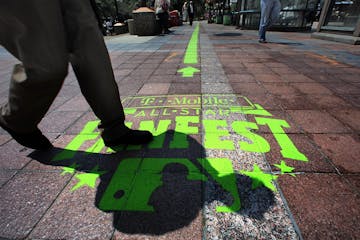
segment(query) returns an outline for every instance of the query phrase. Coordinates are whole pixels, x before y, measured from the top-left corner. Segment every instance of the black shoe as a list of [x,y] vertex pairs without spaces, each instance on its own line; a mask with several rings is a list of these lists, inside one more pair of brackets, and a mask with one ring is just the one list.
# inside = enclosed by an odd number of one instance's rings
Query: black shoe
[[259,43],[266,43],[268,42],[264,39],[259,39],[259,41],[258,39]]
[[47,138],[43,135],[39,129],[37,129],[33,132],[27,133],[17,133],[14,131],[5,126],[2,122],[0,122],[0,126],[10,134],[13,138],[15,140],[20,144],[26,147],[38,150],[47,150],[53,147],[53,146]]
[[128,129],[130,130],[124,135],[120,136],[120,138],[113,140],[108,141],[104,140],[105,146],[110,147],[115,147],[120,145],[123,144],[138,145],[147,143],[153,140],[153,135],[148,131],[144,131]]

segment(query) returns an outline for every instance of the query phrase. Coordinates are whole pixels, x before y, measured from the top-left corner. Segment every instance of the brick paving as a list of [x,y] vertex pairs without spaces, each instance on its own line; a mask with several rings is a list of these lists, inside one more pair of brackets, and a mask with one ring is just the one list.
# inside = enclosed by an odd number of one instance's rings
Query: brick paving
[[[256,31],[237,30],[233,27],[200,22],[198,61],[190,66],[201,70],[190,77],[183,77],[179,70],[190,65],[183,63],[187,46],[196,25],[176,27],[171,35],[139,37],[126,34],[106,38],[115,76],[127,115],[127,124],[135,128],[149,129],[156,135],[155,140],[147,146],[120,146],[115,152],[104,147],[96,127],[98,122],[82,95],[71,69],[62,89],[49,111],[39,126],[56,148],[47,152],[32,151],[17,144],[4,130],[0,129],[0,239],[9,239],[357,239],[360,234],[360,151],[360,47],[310,38],[310,33],[269,32],[269,44],[258,44]],[[0,103],[7,99],[8,82],[15,59],[0,47]],[[279,167],[283,162],[294,170],[286,171]],[[264,178],[252,176],[258,168]]]

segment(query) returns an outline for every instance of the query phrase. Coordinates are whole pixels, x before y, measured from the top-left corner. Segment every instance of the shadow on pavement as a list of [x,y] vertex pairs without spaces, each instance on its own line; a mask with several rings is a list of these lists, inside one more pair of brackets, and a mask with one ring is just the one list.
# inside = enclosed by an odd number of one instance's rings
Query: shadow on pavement
[[304,45],[304,44],[297,42],[280,42],[272,41],[268,41],[268,43],[278,44],[281,45],[296,46],[300,46]]
[[[31,158],[48,165],[70,167],[77,165],[76,170],[80,172],[99,174],[100,182],[97,188],[95,206],[105,212],[113,212],[113,224],[116,229],[124,233],[160,235],[189,225],[199,214],[204,205],[216,201],[220,202],[216,210],[246,215],[253,218],[262,219],[264,214],[274,203],[274,195],[272,191],[264,187],[253,189],[251,179],[233,171],[231,162],[224,161],[223,163],[218,159],[206,159],[203,146],[193,137],[174,131],[168,131],[155,137],[153,142],[146,146],[139,148],[131,146],[110,154],[96,153],[89,153],[82,151],[70,151],[65,149],[55,148],[47,152],[34,152],[29,155]],[[55,160],[59,154],[69,157],[62,160]]]
[[215,35],[213,36],[218,36],[231,37],[242,36],[242,34],[240,33],[226,32],[224,33],[213,34]]

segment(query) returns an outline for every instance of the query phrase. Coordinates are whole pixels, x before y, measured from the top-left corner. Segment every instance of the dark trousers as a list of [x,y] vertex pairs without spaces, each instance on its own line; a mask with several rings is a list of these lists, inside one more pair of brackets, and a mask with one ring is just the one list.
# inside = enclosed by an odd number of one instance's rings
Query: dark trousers
[[192,25],[194,17],[194,14],[193,13],[189,13],[189,21],[190,25]]
[[[114,77],[110,59],[89,0],[13,0],[9,1],[2,1],[0,11],[0,43],[22,63],[15,66],[11,79],[9,97],[8,102],[0,107],[0,120],[13,130],[26,133],[34,130],[46,113],[61,88],[68,71],[68,63],[71,63],[83,94],[95,114],[101,121],[104,126],[111,126],[113,134],[120,134],[124,129],[124,114],[117,86]],[[104,138],[109,138],[104,130]]]
[[161,29],[161,33],[163,33],[164,31],[164,33],[168,32],[168,20],[169,16],[168,12],[163,12],[165,13],[159,13],[157,14],[158,16]]

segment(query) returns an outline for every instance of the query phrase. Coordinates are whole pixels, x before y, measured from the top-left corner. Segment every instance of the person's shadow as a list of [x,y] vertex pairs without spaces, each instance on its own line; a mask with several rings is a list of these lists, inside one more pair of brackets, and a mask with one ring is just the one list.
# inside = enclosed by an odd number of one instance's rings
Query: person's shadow
[[[77,166],[76,170],[87,173],[99,174],[100,182],[97,188],[95,206],[102,211],[113,213],[113,224],[116,229],[124,233],[160,235],[189,225],[199,214],[204,205],[216,200],[224,203],[216,209],[222,212],[234,212],[238,214],[244,214],[252,218],[262,219],[264,214],[274,203],[274,195],[272,191],[264,187],[252,189],[252,179],[234,172],[230,159],[219,158],[205,159],[205,149],[197,140],[190,136],[171,130],[155,137],[152,143],[142,147],[126,146],[119,150],[110,154],[102,153],[92,153],[55,148],[46,152],[32,152],[30,157],[44,164],[57,166],[72,167]],[[57,157],[62,155],[62,161]]]

